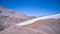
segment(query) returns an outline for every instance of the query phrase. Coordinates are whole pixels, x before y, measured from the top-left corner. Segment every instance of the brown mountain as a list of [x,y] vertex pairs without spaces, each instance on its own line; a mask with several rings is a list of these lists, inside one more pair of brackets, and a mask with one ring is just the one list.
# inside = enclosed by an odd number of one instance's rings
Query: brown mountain
[[53,19],[48,19],[44,20],[40,20],[35,22],[35,23],[21,27],[19,26],[14,26],[2,31],[1,33],[0,31],[0,34],[60,34],[60,19],[55,19],[57,20]]
[[[60,14],[50,16],[50,15],[48,17],[44,17],[42,18],[43,20],[40,20],[41,18],[37,17],[38,18],[40,19],[38,21],[33,20],[35,19],[35,17],[28,16],[23,14],[19,14],[18,13],[10,10],[6,10],[6,11],[4,10],[5,12],[3,13],[2,10],[0,12],[1,15],[0,15],[1,17],[0,17],[0,22],[1,24],[0,24],[0,29],[3,29],[6,28],[6,29],[0,32],[0,34],[60,34]],[[24,26],[21,26],[21,27],[20,26],[16,26],[17,23],[19,24],[19,23],[25,23],[26,24],[26,23],[31,23],[32,22],[35,21],[34,23],[26,25],[23,24]],[[11,27],[7,28],[8,26],[11,26]],[[30,18],[30,21],[29,21]],[[8,13],[6,14],[6,13]],[[49,18],[47,19],[47,18]],[[23,22],[23,21],[25,21]],[[6,9],[6,8],[5,8]],[[6,12],[7,11],[7,12]],[[6,13],[5,12],[6,12]],[[12,12],[12,13],[11,13]],[[23,15],[23,16],[22,15]],[[33,19],[34,18],[34,19]],[[37,19],[36,19],[37,20]],[[27,21],[27,22],[26,22]]]
[[34,16],[28,16],[24,14],[22,14],[10,9],[8,9],[2,6],[0,6],[0,31],[3,30],[3,29],[13,25],[17,23],[18,23],[31,19],[36,17]]
[[34,23],[33,24],[24,26],[25,27],[31,28],[41,31],[45,32],[49,34],[60,34],[60,19],[47,19],[45,20],[41,20],[37,21]]

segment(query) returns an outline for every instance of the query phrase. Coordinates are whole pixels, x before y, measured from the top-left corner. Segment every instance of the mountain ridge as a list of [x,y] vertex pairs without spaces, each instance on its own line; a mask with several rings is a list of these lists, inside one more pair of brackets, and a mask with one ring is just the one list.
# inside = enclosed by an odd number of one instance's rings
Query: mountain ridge
[[[28,20],[35,18],[37,17],[33,16],[28,16],[24,14],[16,12],[17,11],[11,10],[2,6],[0,6],[0,25],[1,27],[0,28],[7,28],[7,27],[15,24],[18,23]],[[3,27],[3,25],[4,25],[4,26]]]
[[[10,10],[3,8],[5,9],[1,9],[0,7],[0,34],[60,34],[60,12],[59,14],[55,14],[46,16],[39,17],[35,17],[24,15],[25,14],[22,15],[16,12],[12,11],[9,9]],[[2,10],[2,11],[1,12],[1,10]]]

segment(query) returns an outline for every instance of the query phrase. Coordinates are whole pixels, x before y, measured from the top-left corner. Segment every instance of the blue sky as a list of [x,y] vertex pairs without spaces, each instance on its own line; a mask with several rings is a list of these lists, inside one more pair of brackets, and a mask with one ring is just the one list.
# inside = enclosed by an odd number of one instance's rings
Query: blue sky
[[59,8],[60,4],[60,0],[0,0],[0,5],[1,5],[10,9],[15,10],[18,12],[20,12],[24,14],[26,14],[30,16],[40,16],[47,15],[51,14],[60,13],[60,6]]

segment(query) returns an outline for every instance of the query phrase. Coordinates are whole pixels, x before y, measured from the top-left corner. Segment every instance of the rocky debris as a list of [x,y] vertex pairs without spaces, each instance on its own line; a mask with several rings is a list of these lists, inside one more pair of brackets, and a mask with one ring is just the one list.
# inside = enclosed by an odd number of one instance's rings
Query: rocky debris
[[[21,23],[30,19],[37,18],[33,16],[28,16],[20,13],[20,14],[16,12],[13,11],[13,10],[7,9],[2,7],[0,8],[0,34],[60,34],[60,16],[59,16],[60,14],[57,15],[54,15],[54,16],[48,16],[48,19],[46,19],[47,17],[44,17],[42,18],[43,20],[41,20],[38,18],[39,20],[31,24],[24,26],[21,27],[20,26],[16,26],[17,23]],[[31,20],[32,23],[34,20],[33,21]],[[29,23],[30,21],[28,21]],[[51,19],[50,18],[51,17]],[[56,17],[54,18],[54,17]],[[44,18],[46,18],[44,19]],[[55,19],[55,18],[57,18]],[[10,27],[10,26],[12,26]],[[53,17],[53,18],[52,17]],[[54,18],[54,19],[53,19]],[[25,22],[26,23],[26,22]],[[2,30],[3,30],[3,31]]]
[[33,28],[21,27],[12,27],[8,29],[8,30],[0,32],[0,34],[46,34],[43,32],[41,32],[37,30],[31,29]]
[[60,34],[60,19],[55,20],[53,19],[48,19],[44,20],[40,20],[35,22],[35,23],[28,25],[22,27],[14,25],[14,26],[7,29],[1,32],[0,33],[1,34]]
[[30,19],[35,18],[35,17],[28,16],[24,14],[19,13],[13,10],[8,9],[2,6],[0,6],[0,27],[1,25],[0,30],[10,27],[9,26],[15,25],[14,24],[22,22]]
[[57,20],[53,19],[48,19],[44,20],[40,20],[35,22],[35,23],[29,25],[23,26],[26,27],[31,28],[41,31],[46,32],[50,34],[60,34],[60,19],[55,19]]

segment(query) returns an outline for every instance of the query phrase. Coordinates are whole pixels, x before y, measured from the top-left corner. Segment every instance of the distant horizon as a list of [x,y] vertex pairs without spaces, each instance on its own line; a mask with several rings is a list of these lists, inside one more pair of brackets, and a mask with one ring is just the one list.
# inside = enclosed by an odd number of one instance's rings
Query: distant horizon
[[13,10],[20,13],[25,14],[29,16],[41,16],[53,14],[60,13],[60,7],[59,9],[60,3],[59,5],[60,1],[59,3],[60,0],[47,0],[49,1],[45,0],[34,0],[36,1],[32,0],[0,0],[0,5],[8,8],[9,9]]

